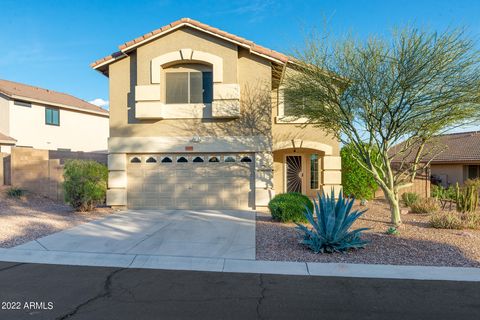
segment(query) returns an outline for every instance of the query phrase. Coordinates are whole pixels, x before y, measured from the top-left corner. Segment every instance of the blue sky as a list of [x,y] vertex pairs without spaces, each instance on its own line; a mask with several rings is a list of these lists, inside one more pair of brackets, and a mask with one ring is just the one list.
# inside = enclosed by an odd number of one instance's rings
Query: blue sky
[[362,38],[375,34],[387,35],[394,27],[409,24],[440,30],[450,27],[466,27],[471,34],[478,37],[480,33],[480,1],[411,0],[381,1],[371,0],[305,1],[263,0],[239,1],[190,1],[186,0],[128,1],[119,0],[87,1],[54,1],[0,0],[2,15],[0,22],[0,78],[21,82],[72,94],[89,101],[99,98],[108,101],[108,79],[90,68],[90,63],[116,50],[118,45],[183,17],[189,17],[246,38],[269,48],[288,53],[301,44],[306,33],[312,28],[322,29],[325,19],[336,37],[350,32]]

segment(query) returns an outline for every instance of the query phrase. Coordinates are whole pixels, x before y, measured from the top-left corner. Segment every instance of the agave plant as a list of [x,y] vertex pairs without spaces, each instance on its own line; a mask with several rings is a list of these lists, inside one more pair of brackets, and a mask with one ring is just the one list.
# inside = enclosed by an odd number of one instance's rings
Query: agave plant
[[351,249],[363,248],[368,241],[361,239],[361,233],[370,228],[362,228],[351,231],[348,231],[352,225],[366,210],[360,211],[356,210],[351,212],[352,207],[354,202],[354,198],[346,199],[344,198],[341,190],[336,201],[333,188],[330,197],[323,192],[321,195],[317,193],[317,198],[314,202],[314,212],[308,208],[305,209],[305,215],[312,229],[297,223],[297,229],[303,234],[301,243],[307,246],[316,253],[325,253],[342,252]]

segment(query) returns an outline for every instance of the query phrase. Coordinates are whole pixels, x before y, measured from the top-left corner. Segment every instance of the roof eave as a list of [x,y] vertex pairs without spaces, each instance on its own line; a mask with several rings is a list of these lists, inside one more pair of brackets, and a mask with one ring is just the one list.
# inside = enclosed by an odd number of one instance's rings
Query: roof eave
[[29,97],[11,94],[6,95],[12,99],[15,99],[25,101],[42,104],[46,105],[59,107],[61,108],[73,110],[85,113],[88,113],[102,116],[109,117],[109,113],[106,109],[105,112],[100,111],[90,110],[79,107],[72,106],[59,103],[52,102],[38,99],[34,99]]
[[113,53],[110,57],[111,58],[97,64],[95,62],[90,65],[95,70],[102,72],[105,76],[106,74],[100,70],[100,68],[125,57],[128,56],[128,52],[132,51],[146,43],[154,40],[169,33],[177,30],[182,27],[187,26],[205,33],[209,34],[213,36],[235,44],[243,48],[249,49],[249,52],[258,56],[260,56],[266,59],[280,64],[284,64],[292,61],[288,58],[283,60],[275,58],[271,56],[257,52],[253,50],[251,44],[243,43],[210,31],[197,26],[191,23],[187,22],[182,22],[177,25],[173,26],[166,30],[157,33],[140,41],[134,43],[130,45],[123,45],[119,46],[119,53],[124,53],[116,58]]

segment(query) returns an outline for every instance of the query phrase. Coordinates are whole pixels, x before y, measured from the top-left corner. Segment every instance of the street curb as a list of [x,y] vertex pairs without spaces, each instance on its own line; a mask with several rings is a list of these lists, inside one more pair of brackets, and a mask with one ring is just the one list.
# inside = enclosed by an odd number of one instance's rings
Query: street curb
[[453,267],[385,265],[373,264],[325,263],[247,260],[204,257],[190,257],[147,255],[74,252],[50,251],[39,251],[38,250],[14,249],[0,249],[0,260],[9,262],[35,263],[65,265],[131,268],[173,270],[208,271],[215,272],[246,273],[314,276],[393,279],[453,281],[480,282],[480,268]]

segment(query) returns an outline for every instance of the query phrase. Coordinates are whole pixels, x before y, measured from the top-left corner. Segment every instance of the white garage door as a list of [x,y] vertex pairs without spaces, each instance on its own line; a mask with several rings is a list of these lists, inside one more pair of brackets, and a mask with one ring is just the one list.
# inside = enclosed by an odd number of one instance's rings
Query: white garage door
[[247,209],[252,207],[253,197],[252,187],[254,182],[253,169],[253,154],[161,154],[149,155],[129,155],[127,172],[128,176],[127,198],[128,208],[148,209]]

